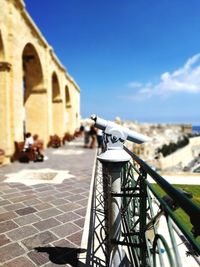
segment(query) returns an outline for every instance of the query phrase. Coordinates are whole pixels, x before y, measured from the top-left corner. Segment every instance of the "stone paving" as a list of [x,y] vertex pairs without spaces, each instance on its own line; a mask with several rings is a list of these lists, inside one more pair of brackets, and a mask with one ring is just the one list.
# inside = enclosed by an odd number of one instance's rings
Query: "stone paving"
[[47,149],[45,153],[49,160],[41,162],[20,163],[16,162],[0,168],[0,266],[10,267],[15,266],[19,267],[48,266],[77,266],[78,262],[77,255],[82,252],[81,247],[81,241],[83,230],[87,205],[93,166],[96,150],[94,149],[83,149],[82,140],[69,143],[58,149]]

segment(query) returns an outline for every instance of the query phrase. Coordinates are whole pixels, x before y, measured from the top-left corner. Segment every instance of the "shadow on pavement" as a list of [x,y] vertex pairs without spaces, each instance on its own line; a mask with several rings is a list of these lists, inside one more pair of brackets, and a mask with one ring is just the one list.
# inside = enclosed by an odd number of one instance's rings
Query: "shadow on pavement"
[[79,262],[78,257],[80,253],[83,253],[87,250],[79,248],[60,247],[36,247],[35,250],[39,253],[45,253],[49,254],[49,260],[53,263],[61,265],[68,264],[69,264],[74,267],[77,267]]

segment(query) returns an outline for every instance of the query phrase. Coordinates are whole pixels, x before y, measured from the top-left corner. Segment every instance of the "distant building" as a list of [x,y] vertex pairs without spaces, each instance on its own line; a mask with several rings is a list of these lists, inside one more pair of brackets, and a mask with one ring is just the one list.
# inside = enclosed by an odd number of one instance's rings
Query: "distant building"
[[[150,142],[142,144],[132,144],[132,150],[133,152],[151,165],[153,165],[158,168],[163,170],[164,169],[172,167],[179,165],[183,167],[189,162],[193,159],[194,155],[198,154],[198,152],[194,153],[194,150],[199,152],[200,147],[199,142],[198,144],[197,140],[194,146],[194,139],[190,141],[186,149],[182,149],[183,152],[173,153],[173,161],[171,156],[165,157],[160,153],[156,151],[164,145],[167,145],[171,143],[176,143],[182,138],[187,135],[192,133],[192,125],[188,124],[137,124],[137,131],[148,136],[152,138]],[[185,153],[185,151],[190,151],[190,153]],[[131,123],[129,126],[131,127]]]
[[48,142],[50,135],[56,134],[62,138],[65,132],[73,133],[79,125],[80,115],[80,91],[78,86],[63,67],[54,53],[52,48],[47,42],[27,12],[23,0],[0,0],[0,102],[0,148],[4,149],[7,157],[12,155],[14,147],[14,141],[22,141],[25,132],[30,132],[34,134],[38,134],[45,144]]

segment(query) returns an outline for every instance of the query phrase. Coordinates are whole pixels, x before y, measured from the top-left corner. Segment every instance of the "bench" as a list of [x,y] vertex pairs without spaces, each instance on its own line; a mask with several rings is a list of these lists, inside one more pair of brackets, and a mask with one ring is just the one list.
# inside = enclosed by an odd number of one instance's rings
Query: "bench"
[[62,139],[62,144],[65,145],[65,142],[70,142],[74,139],[74,135],[68,134],[70,133],[65,133],[64,137]]
[[52,135],[54,136],[50,136],[50,139],[48,143],[47,147],[58,148],[61,146],[61,140],[59,136],[57,135]]
[[24,141],[19,142],[15,141],[14,143],[15,147],[15,150],[13,155],[11,159],[13,161],[20,161],[20,159],[26,152],[26,154],[28,157],[29,161],[34,161],[36,159],[35,150],[32,148],[28,149],[30,150],[25,152],[23,151],[24,147]]

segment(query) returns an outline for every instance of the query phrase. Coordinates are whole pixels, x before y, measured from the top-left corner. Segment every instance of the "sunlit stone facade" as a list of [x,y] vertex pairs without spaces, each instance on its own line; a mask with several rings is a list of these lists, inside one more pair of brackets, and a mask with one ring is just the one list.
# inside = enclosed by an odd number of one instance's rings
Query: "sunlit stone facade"
[[80,91],[77,85],[61,64],[54,53],[52,48],[45,39],[27,12],[23,0],[0,0],[0,97],[0,148],[5,150],[8,159],[12,154],[14,149],[14,141],[22,141],[25,132],[30,132],[33,134],[37,134],[44,140],[44,144],[47,144],[50,135],[56,134],[61,137],[67,132],[73,133],[79,125],[80,115]]

